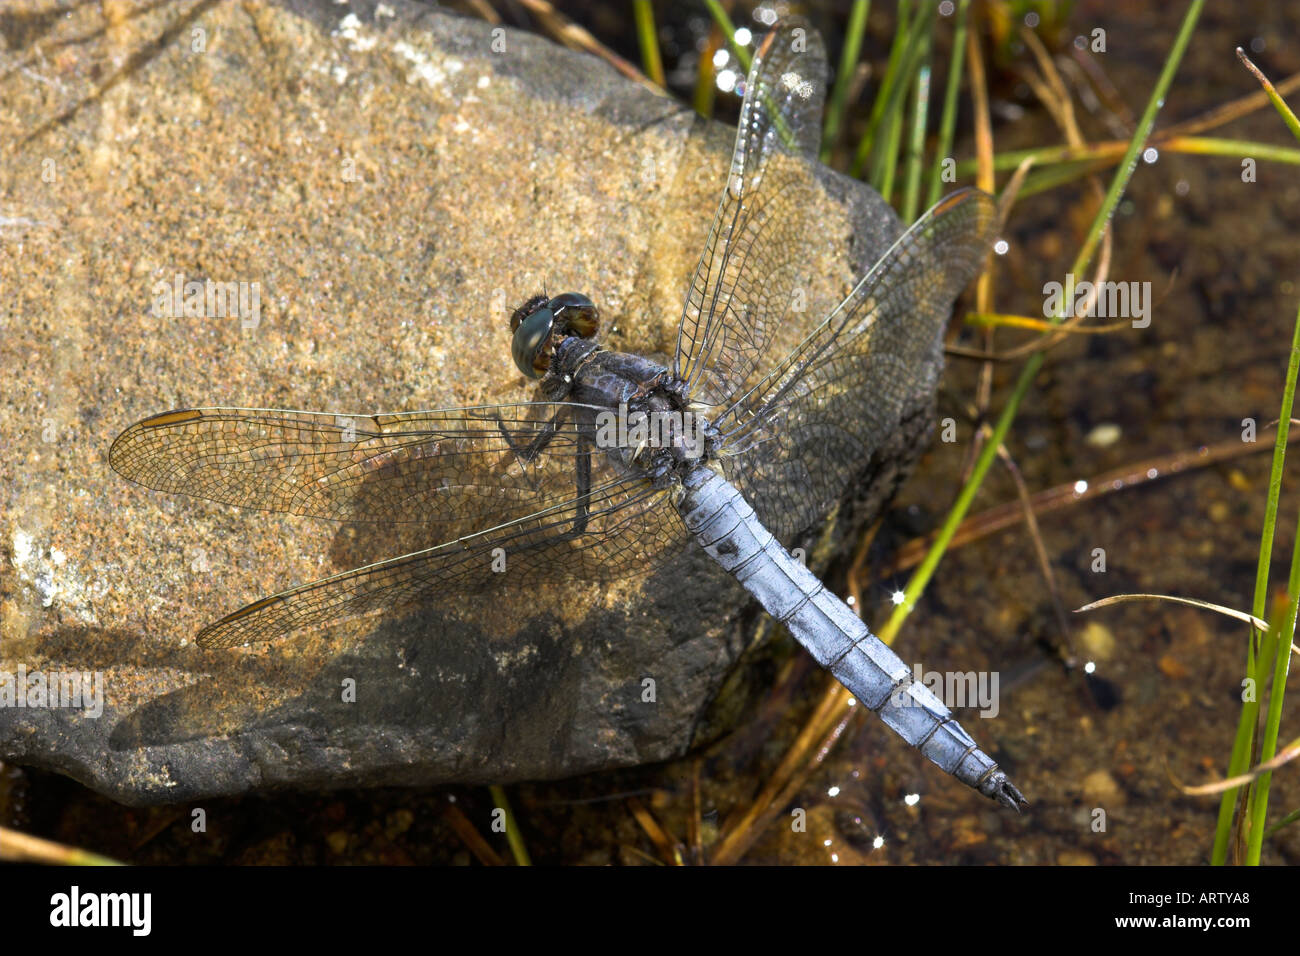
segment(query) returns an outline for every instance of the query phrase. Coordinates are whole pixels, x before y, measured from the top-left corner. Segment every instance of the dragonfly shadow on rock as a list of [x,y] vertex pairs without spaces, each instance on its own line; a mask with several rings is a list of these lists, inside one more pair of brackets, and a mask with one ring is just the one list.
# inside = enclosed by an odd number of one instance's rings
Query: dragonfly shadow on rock
[[[687,554],[681,564],[614,586],[627,600],[607,600],[611,584],[576,580],[559,587],[512,586],[508,571],[488,579],[493,587],[419,602],[397,613],[355,619],[322,629],[314,639],[276,643],[272,653],[237,654],[199,650],[209,665],[198,682],[146,700],[111,722],[110,753],[150,750],[146,764],[171,766],[178,781],[212,779],[212,773],[187,772],[187,764],[226,764],[231,793],[284,782],[318,779],[322,786],[377,785],[543,779],[673,758],[686,751],[739,647],[718,637],[726,624],[677,614],[682,606],[714,606],[729,616],[745,601],[740,588],[718,597],[726,576],[701,554]],[[343,569],[443,539],[448,524],[351,522],[339,525],[329,553]],[[662,689],[653,700],[644,695],[647,677]],[[277,773],[276,754],[286,761]],[[351,682],[356,696],[344,698]]]
[[[691,634],[662,633],[657,649],[643,643],[618,610],[598,610],[574,625],[545,612],[528,616],[517,633],[492,633],[477,624],[472,613],[435,614],[424,608],[375,619],[372,633],[322,660],[317,653],[246,657],[237,668],[222,668],[197,683],[154,697],[112,722],[107,748],[115,752],[157,748],[146,762],[171,765],[178,780],[203,779],[185,772],[187,762],[227,761],[237,778],[243,770],[260,787],[275,784],[278,768],[297,785],[318,776],[320,786],[377,785],[543,779],[667,758],[686,750],[694,715],[681,709],[703,705],[708,687],[681,687],[680,703],[648,701],[641,696],[641,679],[667,670],[664,658],[693,651],[671,643]],[[348,755],[364,754],[360,772],[350,775]],[[355,700],[345,699],[345,687],[356,685]],[[248,780],[242,778],[230,792],[247,790]],[[227,745],[239,754],[219,756]],[[693,652],[705,653],[704,641]]]

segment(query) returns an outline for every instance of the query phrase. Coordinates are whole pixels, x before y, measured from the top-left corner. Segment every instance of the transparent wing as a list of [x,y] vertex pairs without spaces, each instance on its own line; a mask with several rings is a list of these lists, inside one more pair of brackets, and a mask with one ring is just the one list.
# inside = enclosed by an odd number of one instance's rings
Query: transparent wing
[[591,580],[609,580],[656,567],[677,555],[686,542],[687,533],[667,494],[638,479],[616,481],[532,515],[426,549],[305,584],[255,602],[202,629],[196,641],[203,647],[222,648],[266,641],[375,611],[408,606],[433,598],[473,594],[505,583],[532,588],[565,582],[579,575]]
[[[242,507],[344,521],[466,525],[470,531],[535,512],[547,498],[574,494],[574,459],[580,453],[581,410],[596,410],[570,403],[537,402],[371,415],[352,415],[269,409],[214,408],[182,409],[153,416],[129,427],[112,443],[110,465],[126,478],[156,490],[190,495]],[[543,443],[530,459],[526,450]]]
[[536,586],[573,579],[603,581],[651,570],[681,552],[688,534],[666,496],[641,475],[595,447],[592,415],[600,409],[574,403],[536,402],[379,415],[341,415],[284,410],[219,408],[183,409],[147,418],[124,431],[110,449],[110,462],[123,476],[157,490],[186,494],[250,508],[347,521],[395,523],[389,542],[442,541],[441,545],[345,572],[255,602],[201,631],[200,644],[219,648],[270,639],[368,612],[502,585]]
[[740,489],[772,532],[783,538],[812,526],[843,494],[850,481],[867,467],[882,438],[898,426],[905,399],[923,379],[939,375],[939,338],[956,296],[978,273],[994,239],[997,218],[994,199],[976,189],[964,189],[944,198],[925,214],[886,253],[827,319],[774,369],[714,420],[727,439],[723,466],[726,476]]
[[785,20],[766,35],[752,66],[741,111],[732,163],[719,206],[686,298],[678,335],[673,371],[690,385],[690,393],[697,402],[719,407],[751,376],[771,329],[783,320],[789,310],[796,286],[806,284],[803,250],[818,196],[809,179],[807,163],[817,158],[827,68],[825,51],[819,34],[802,17]]

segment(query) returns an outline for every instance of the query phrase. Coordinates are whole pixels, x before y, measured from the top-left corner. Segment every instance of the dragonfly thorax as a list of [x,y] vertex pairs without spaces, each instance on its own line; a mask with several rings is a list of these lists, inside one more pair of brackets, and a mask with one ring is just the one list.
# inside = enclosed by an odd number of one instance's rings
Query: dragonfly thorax
[[639,356],[604,349],[593,340],[599,326],[598,311],[590,298],[573,292],[554,297],[532,296],[511,315],[513,357],[518,368],[530,378],[540,379],[539,395],[549,402],[570,402],[582,408],[574,412],[590,435],[594,446],[618,462],[623,469],[641,471],[660,484],[673,482],[702,459],[714,457],[721,442],[717,429],[690,403],[687,386],[662,365]]
[[717,429],[689,400],[686,387],[662,364],[638,355],[608,350],[582,338],[568,337],[555,347],[553,360],[539,388],[547,400],[575,403],[575,416],[584,422],[594,447],[619,465],[621,470],[642,472],[659,486],[678,483],[686,471],[716,456],[722,440]]

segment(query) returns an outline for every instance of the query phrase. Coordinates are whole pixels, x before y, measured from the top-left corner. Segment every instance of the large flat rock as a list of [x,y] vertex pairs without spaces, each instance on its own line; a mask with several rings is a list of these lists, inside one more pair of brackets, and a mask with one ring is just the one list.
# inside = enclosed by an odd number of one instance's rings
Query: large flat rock
[[[0,18],[0,421],[0,672],[57,675],[88,671],[103,679],[102,714],[66,707],[0,707],[0,758],[61,771],[120,801],[145,804],[267,788],[540,779],[675,757],[696,743],[741,652],[745,593],[696,553],[672,571],[599,589],[578,580],[561,592],[503,592],[413,614],[363,619],[321,635],[231,651],[203,651],[192,642],[200,626],[265,593],[399,552],[385,534],[157,494],[122,481],[106,463],[111,439],[131,421],[177,406],[226,405],[369,412],[523,400],[532,394],[509,360],[508,310],[541,288],[587,292],[615,322],[608,344],[649,355],[670,351],[684,291],[722,186],[734,132],[618,76],[602,62],[523,34],[405,4],[249,3],[84,4],[56,13],[45,3],[6,3]],[[818,167],[824,207],[806,252],[814,304],[829,305],[898,233],[897,219],[871,190]],[[261,316],[159,317],[157,288],[180,278],[258,284]],[[890,442],[861,498],[879,500],[914,449],[919,428]],[[642,678],[655,678],[657,701],[642,702]],[[919,393],[912,406],[923,414],[933,396]]]

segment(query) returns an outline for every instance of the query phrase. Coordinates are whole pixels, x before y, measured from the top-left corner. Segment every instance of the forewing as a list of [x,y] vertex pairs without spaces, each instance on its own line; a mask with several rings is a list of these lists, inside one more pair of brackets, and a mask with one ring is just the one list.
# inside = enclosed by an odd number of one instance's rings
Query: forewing
[[940,201],[895,243],[828,318],[769,374],[714,421],[726,437],[725,474],[746,496],[766,525],[782,539],[812,526],[842,496],[850,481],[864,470],[885,436],[898,426],[906,397],[938,375],[939,339],[956,296],[980,270],[993,241],[997,220],[994,200],[978,190],[966,188]]
[[752,374],[773,328],[784,319],[790,308],[796,286],[806,285],[804,249],[817,199],[807,164],[816,160],[826,79],[826,54],[819,34],[802,18],[789,18],[768,33],[752,65],[741,111],[730,174],[685,302],[674,359],[674,374],[688,382],[694,400],[719,408]]
[[[575,459],[579,453],[585,406],[539,402],[369,415],[351,415],[283,410],[226,408],[183,409],[157,415],[130,426],[112,444],[109,463],[124,477],[156,490],[189,495],[248,508],[345,521],[370,522],[416,522],[442,528],[444,533],[479,529],[533,513],[549,500],[573,495]],[[544,449],[531,458],[520,452],[549,431],[552,435]]]
[[687,539],[686,530],[666,494],[642,479],[624,479],[593,487],[589,494],[562,502],[532,515],[427,549],[338,574],[264,598],[202,629],[197,640],[202,647],[220,648],[270,640],[375,611],[409,606],[435,598],[475,594],[507,582],[520,594],[578,578],[602,582],[653,569],[679,554]]

